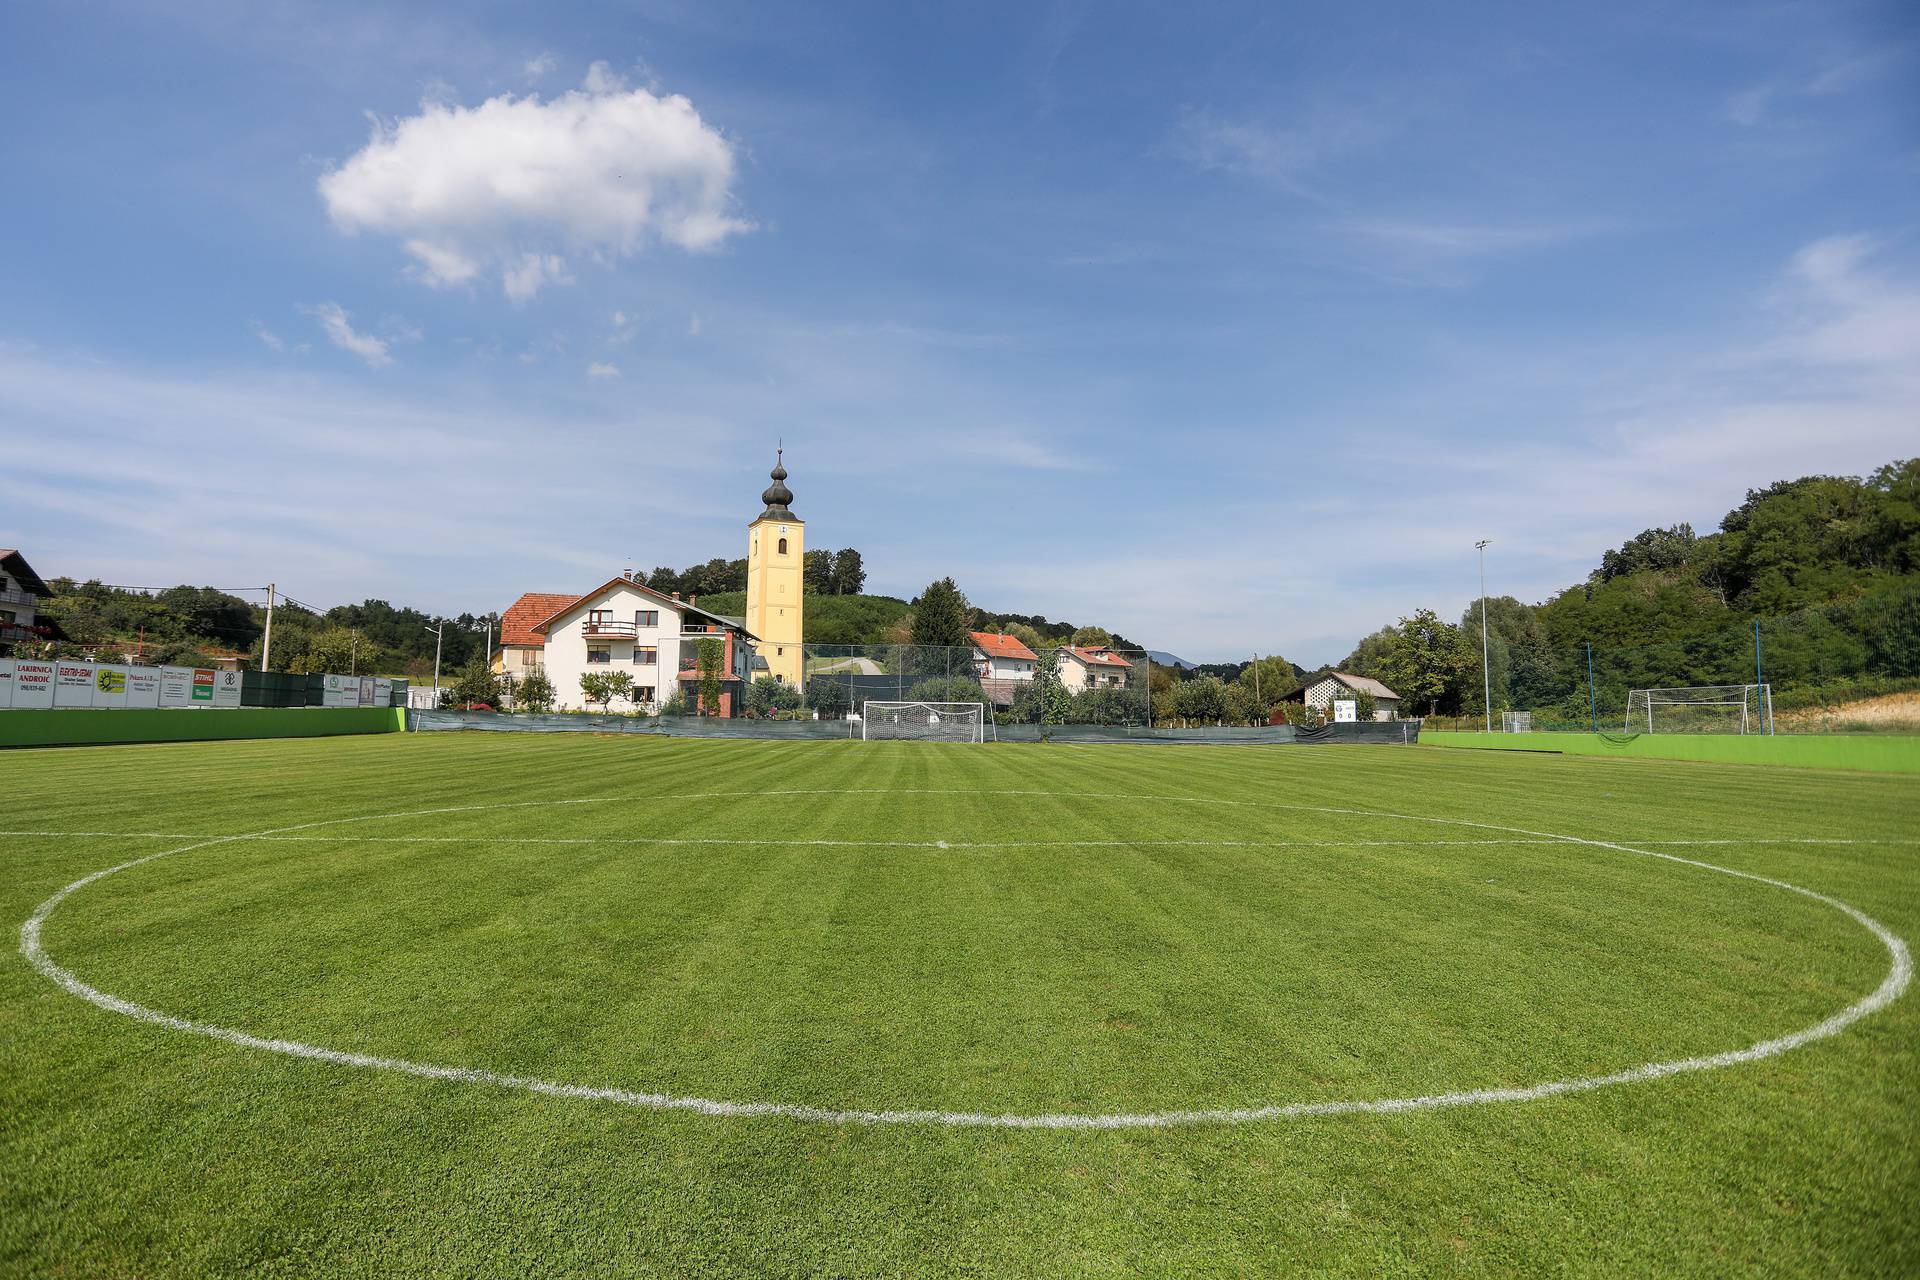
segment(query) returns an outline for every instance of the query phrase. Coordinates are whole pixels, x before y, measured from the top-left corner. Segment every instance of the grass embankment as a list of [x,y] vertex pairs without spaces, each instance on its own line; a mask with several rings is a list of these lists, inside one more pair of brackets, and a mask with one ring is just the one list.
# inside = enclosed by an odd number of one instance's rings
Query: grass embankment
[[[1881,982],[1886,952],[1846,916],[1800,896],[1653,858],[1467,826],[1298,808],[1372,809],[1663,848],[1839,896],[1910,937],[1920,934],[1914,779],[1468,752],[803,744],[399,735],[383,738],[14,752],[0,758],[10,799],[0,903],[16,922],[77,876],[202,837],[267,832],[163,857],[80,889],[46,923],[47,952],[95,987],[175,1015],[344,1050],[598,1086],[833,1107],[1093,1114],[1401,1095],[1547,1080],[1743,1046],[1817,1022]],[[1914,1273],[1920,1022],[1912,996],[1833,1038],[1757,1064],[1524,1104],[1163,1130],[1040,1132],[702,1117],[305,1061],[138,1022],[71,996],[16,957],[0,974],[0,1272],[11,1274],[1043,1274],[1319,1272]]]

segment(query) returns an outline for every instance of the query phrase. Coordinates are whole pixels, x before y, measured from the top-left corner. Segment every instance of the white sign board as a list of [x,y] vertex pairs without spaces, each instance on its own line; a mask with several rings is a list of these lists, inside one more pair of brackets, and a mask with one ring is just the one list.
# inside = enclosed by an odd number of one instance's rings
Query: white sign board
[[1334,719],[1335,723],[1342,723],[1357,722],[1357,701],[1349,699],[1337,699],[1333,701]]
[[10,708],[12,704],[13,678],[13,659],[0,659],[0,708]]
[[160,688],[158,706],[170,708],[184,708],[192,705],[191,696],[193,669],[180,666],[164,666],[159,668]]
[[91,663],[68,661],[61,661],[56,664],[57,669],[55,683],[54,706],[66,708],[84,708],[93,706],[94,680],[94,669]]
[[132,708],[157,708],[160,704],[162,676],[158,668],[132,667],[128,669],[125,706]]
[[14,663],[14,682],[13,705],[14,709],[29,708],[52,708],[55,704],[56,663],[46,661],[16,659]]
[[375,678],[371,676],[359,677],[356,704],[362,707],[369,707],[374,705],[375,688]]
[[219,707],[237,707],[241,706],[242,686],[242,675],[239,671],[219,670],[214,673],[214,680],[212,694],[212,705]]
[[130,667],[116,664],[106,664],[94,666],[93,697],[92,706],[99,708],[124,708],[127,704],[127,689]]
[[374,696],[373,705],[379,707],[388,707],[392,705],[392,681],[385,678],[374,678]]

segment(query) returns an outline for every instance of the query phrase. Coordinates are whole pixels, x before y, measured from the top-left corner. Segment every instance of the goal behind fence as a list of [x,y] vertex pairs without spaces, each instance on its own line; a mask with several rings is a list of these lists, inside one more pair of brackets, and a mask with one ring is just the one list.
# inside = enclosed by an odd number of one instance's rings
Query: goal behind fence
[[868,701],[862,704],[861,722],[863,740],[901,740],[981,743],[986,740],[988,720],[983,702]]
[[1630,733],[1693,733],[1770,734],[1774,731],[1770,684],[1748,684],[1656,689],[1633,689],[1629,694],[1623,730]]

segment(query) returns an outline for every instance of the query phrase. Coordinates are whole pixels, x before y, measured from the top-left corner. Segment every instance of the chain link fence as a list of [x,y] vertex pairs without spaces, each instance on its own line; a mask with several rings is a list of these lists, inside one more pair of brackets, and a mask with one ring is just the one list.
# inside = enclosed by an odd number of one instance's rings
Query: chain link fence
[[[1786,615],[1714,628],[1672,641],[1646,645],[1591,644],[1536,646],[1514,644],[1497,634],[1489,635],[1487,661],[1494,726],[1500,726],[1505,711],[1530,711],[1532,729],[1623,732],[1632,690],[1770,684],[1775,732],[1920,732],[1920,585]],[[1459,717],[1426,716],[1428,728],[1481,729],[1485,723],[1478,651]]]
[[[1041,723],[1045,718],[1037,661],[996,657],[982,661],[973,647],[806,644],[799,711],[825,719],[843,719],[868,701],[983,702],[1001,726]],[[1055,704],[1060,724],[1113,727],[1152,727],[1151,660],[1139,650],[1091,650],[1063,648],[1053,651],[1058,680],[1067,696],[1064,705]]]

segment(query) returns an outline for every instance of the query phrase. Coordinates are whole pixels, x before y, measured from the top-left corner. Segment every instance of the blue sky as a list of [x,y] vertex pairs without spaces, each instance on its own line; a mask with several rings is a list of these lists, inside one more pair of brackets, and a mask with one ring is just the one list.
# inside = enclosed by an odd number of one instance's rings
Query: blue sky
[[9,5],[0,17],[0,172],[0,442],[10,460],[0,532],[42,571],[131,583],[277,583],[318,605],[377,596],[450,612],[504,608],[520,591],[583,589],[622,568],[739,556],[779,437],[812,546],[859,546],[874,589],[907,596],[947,573],[982,606],[1094,622],[1201,661],[1277,650],[1305,665],[1339,659],[1359,635],[1423,604],[1456,615],[1475,591],[1474,539],[1490,537],[1489,586],[1532,600],[1579,579],[1604,550],[1653,523],[1712,524],[1749,486],[1812,471],[1855,473],[1920,450],[1920,21],[1902,4],[1237,6],[702,4],[590,6]]

